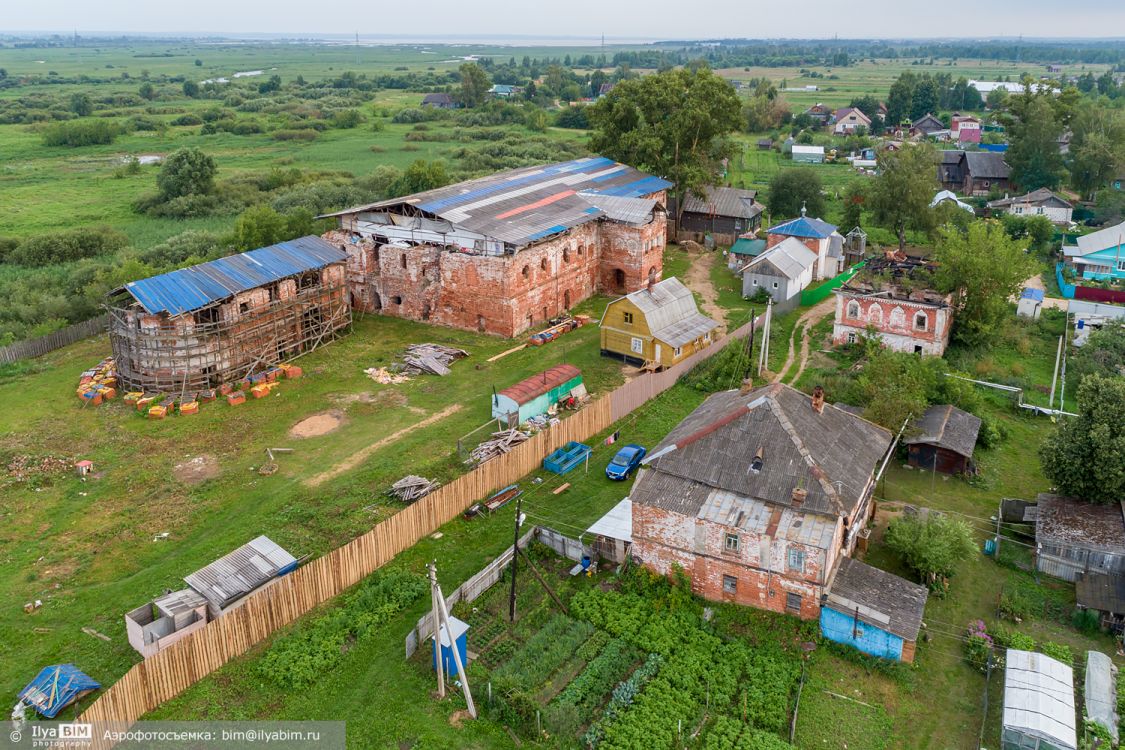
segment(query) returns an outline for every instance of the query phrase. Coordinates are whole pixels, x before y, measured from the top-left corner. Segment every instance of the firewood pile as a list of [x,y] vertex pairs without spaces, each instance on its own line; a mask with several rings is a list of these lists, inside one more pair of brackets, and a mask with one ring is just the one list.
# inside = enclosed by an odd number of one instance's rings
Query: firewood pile
[[445,376],[451,373],[450,366],[453,361],[469,356],[465,350],[430,343],[408,345],[403,355],[403,363],[395,366],[393,370],[409,375],[418,375],[424,373]]
[[482,442],[471,451],[469,458],[465,463],[472,465],[479,465],[503,454],[510,452],[513,448],[529,439],[529,434],[516,429],[510,429],[492,433],[491,438]]
[[412,503],[441,486],[439,482],[414,475],[408,475],[393,484],[387,492],[392,497],[408,504]]

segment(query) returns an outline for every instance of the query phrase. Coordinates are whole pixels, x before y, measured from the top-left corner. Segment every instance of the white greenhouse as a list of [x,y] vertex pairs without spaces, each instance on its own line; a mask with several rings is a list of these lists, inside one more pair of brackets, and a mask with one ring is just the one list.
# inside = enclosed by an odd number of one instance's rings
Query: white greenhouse
[[1072,667],[1039,653],[1008,649],[1006,655],[1001,744],[1002,750],[1076,750],[1077,746],[1075,699]]

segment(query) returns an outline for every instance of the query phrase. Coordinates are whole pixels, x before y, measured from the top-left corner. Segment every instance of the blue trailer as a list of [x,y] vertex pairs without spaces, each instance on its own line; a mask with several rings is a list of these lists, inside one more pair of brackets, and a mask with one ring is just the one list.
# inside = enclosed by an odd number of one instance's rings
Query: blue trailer
[[591,451],[590,446],[570,440],[565,446],[554,451],[543,460],[543,467],[547,470],[560,475],[567,473],[586,460]]

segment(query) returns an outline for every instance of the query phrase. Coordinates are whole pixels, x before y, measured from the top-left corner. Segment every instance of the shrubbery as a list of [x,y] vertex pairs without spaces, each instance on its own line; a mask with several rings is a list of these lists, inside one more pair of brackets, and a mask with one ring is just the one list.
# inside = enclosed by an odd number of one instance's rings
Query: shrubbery
[[32,237],[9,248],[3,255],[4,262],[27,266],[44,266],[69,262],[111,253],[123,248],[128,242],[128,238],[123,234],[108,227],[89,228],[66,230],[59,232]]
[[63,122],[47,127],[42,134],[43,143],[47,146],[56,146],[79,147],[94,145],[111,144],[121,132],[121,128],[113,122],[102,119],[93,120],[78,120]]

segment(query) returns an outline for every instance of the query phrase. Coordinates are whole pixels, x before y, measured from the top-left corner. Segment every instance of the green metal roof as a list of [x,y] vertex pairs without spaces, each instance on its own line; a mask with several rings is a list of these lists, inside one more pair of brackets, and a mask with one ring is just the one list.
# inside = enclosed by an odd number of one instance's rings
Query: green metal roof
[[762,239],[753,239],[740,237],[730,249],[730,253],[741,255],[755,257],[763,252],[766,248],[766,241]]

